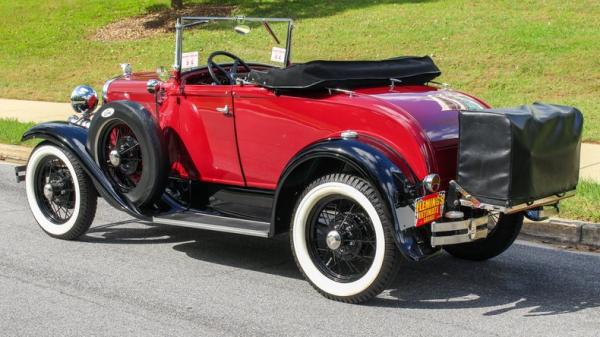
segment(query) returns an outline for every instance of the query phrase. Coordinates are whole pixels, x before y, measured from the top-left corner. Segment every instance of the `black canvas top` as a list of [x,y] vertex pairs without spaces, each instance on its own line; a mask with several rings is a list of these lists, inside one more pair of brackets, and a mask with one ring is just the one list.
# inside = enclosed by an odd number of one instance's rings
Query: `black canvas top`
[[266,71],[251,71],[248,76],[248,80],[264,87],[275,89],[298,89],[345,88],[372,86],[389,84],[391,78],[397,79],[407,84],[423,84],[439,76],[441,72],[429,56],[422,57],[400,57],[391,59],[375,61],[313,61],[302,64],[296,64],[283,69],[274,68]]

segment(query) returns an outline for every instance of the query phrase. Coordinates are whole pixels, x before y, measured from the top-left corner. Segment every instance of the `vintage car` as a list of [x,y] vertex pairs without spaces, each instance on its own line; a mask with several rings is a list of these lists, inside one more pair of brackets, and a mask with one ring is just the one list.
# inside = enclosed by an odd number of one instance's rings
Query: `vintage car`
[[[239,17],[184,17],[177,19],[174,71],[133,73],[129,64],[122,65],[124,74],[105,82],[101,106],[96,110],[99,99],[92,88],[80,85],[72,92],[71,103],[77,113],[67,121],[42,123],[28,130],[22,139],[40,138],[26,165],[16,168],[17,181],[24,181],[30,209],[42,229],[53,238],[72,240],[86,233],[94,218],[98,196],[141,221],[270,238],[287,232],[298,268],[315,289],[328,298],[351,303],[363,302],[379,294],[393,279],[401,258],[418,261],[445,251],[458,258],[483,261],[502,253],[514,242],[525,216],[537,221],[557,212],[559,200],[573,195],[577,184],[582,115],[576,108],[538,103],[510,109],[491,109],[483,100],[433,81],[441,73],[430,57],[401,57],[377,61],[315,61],[295,64],[291,63],[292,20]],[[267,62],[249,62],[240,57],[266,56]],[[227,51],[210,49],[219,42],[227,46]],[[231,52],[246,41],[246,45],[237,56]],[[206,52],[206,66],[197,60]],[[215,40],[204,38],[215,33]]]

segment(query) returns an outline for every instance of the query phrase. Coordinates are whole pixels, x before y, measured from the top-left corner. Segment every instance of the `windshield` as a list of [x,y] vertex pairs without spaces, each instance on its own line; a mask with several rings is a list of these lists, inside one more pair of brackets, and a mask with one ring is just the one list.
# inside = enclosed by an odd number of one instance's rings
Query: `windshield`
[[[215,51],[224,51],[234,54],[248,63],[259,63],[283,68],[287,66],[290,54],[289,50],[291,35],[292,21],[288,19],[234,18],[209,18],[196,17],[192,18],[181,18],[181,29],[178,30],[175,67],[183,72],[206,65],[208,56]],[[231,59],[219,56],[214,61],[230,63]]]

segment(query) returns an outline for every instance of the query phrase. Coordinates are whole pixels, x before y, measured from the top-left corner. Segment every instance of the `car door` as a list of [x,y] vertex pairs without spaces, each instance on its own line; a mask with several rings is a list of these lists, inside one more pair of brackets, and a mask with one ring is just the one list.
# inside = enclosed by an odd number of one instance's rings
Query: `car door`
[[180,101],[179,136],[195,167],[198,171],[201,181],[208,182],[244,186],[245,182],[240,164],[236,142],[235,127],[235,116],[234,116],[231,85],[185,85]]

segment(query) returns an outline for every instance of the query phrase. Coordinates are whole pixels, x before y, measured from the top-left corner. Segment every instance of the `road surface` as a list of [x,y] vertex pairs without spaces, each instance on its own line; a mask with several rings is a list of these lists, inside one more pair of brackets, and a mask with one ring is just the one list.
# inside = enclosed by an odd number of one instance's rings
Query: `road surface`
[[82,240],[73,242],[51,239],[40,230],[29,212],[23,184],[15,184],[12,165],[0,164],[0,336],[357,336],[600,336],[600,254],[572,252],[520,241],[500,257],[483,263],[464,262],[445,255],[420,263],[405,262],[391,289],[367,305],[350,305],[324,299],[302,279],[293,261],[286,237],[270,240],[181,228],[141,224],[101,203],[92,229]]

